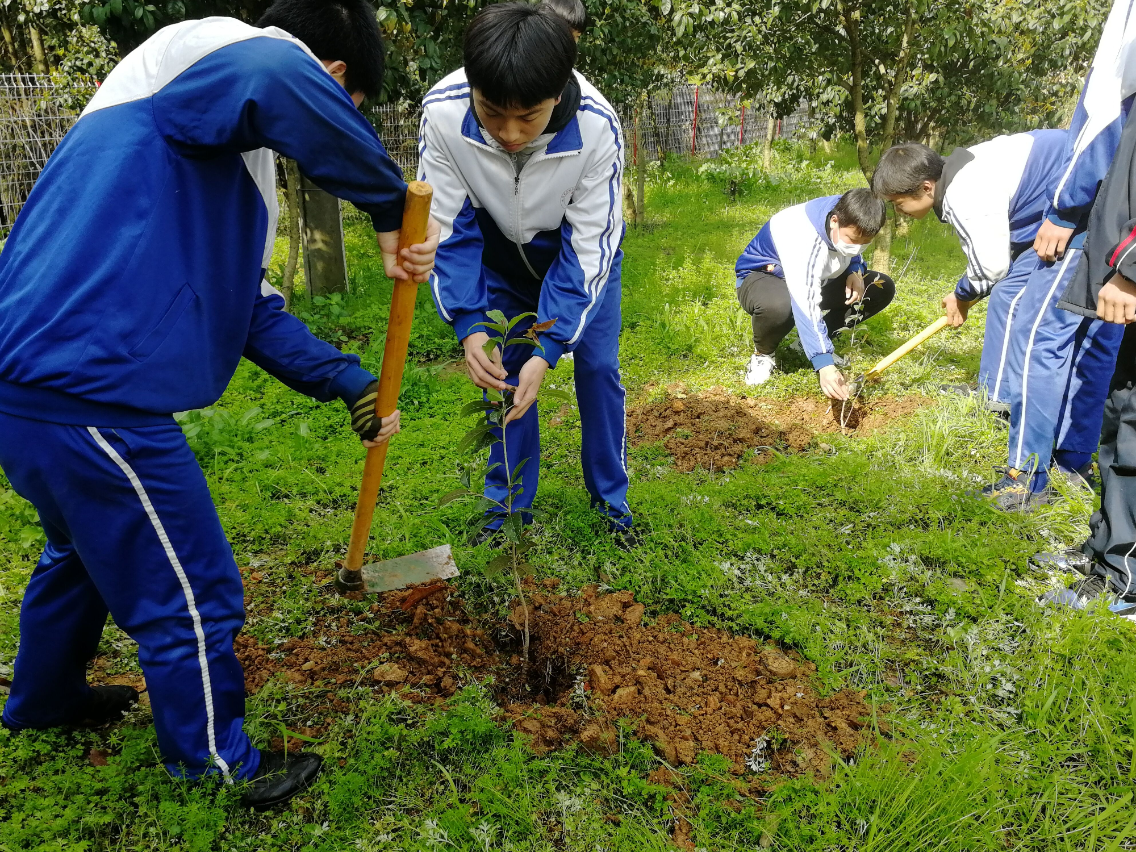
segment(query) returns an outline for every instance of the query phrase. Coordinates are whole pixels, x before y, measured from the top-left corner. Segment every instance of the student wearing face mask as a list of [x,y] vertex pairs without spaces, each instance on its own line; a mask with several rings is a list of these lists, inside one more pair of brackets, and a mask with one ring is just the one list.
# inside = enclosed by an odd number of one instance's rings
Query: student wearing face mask
[[795,326],[803,349],[816,371],[821,388],[830,399],[847,400],[851,391],[839,369],[832,343],[833,336],[884,310],[896,295],[892,278],[867,269],[861,253],[882,228],[886,215],[886,205],[867,188],[856,188],[840,196],[821,197],[777,212],[751,241],[736,263],[737,295],[742,306],[752,319],[754,349],[745,374],[745,383],[754,387],[767,381],[774,370],[773,352]]

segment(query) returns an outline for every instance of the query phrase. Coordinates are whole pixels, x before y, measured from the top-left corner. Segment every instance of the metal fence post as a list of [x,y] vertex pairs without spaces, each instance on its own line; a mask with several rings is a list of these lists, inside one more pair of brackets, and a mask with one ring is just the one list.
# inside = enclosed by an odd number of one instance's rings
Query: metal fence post
[[694,92],[693,115],[691,141],[691,154],[694,155],[697,149],[697,134],[699,103],[699,86],[695,86]]

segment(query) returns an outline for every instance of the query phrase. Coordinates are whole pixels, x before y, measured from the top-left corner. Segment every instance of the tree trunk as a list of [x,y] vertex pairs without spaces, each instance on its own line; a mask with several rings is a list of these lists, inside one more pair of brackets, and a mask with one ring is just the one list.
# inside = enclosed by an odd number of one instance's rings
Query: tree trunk
[[29,37],[33,50],[35,65],[37,72],[46,75],[50,73],[46,56],[39,31],[34,24],[29,24],[28,31]]
[[327,193],[302,176],[301,185],[304,261],[305,277],[308,293],[315,296],[338,292],[347,293],[347,273],[342,220],[339,199]]
[[637,115],[634,125],[636,184],[635,189],[635,213],[637,223],[642,224],[645,220],[645,196],[646,158],[643,146],[643,141],[640,129],[640,119]]
[[860,6],[856,3],[852,6],[841,2],[840,7],[849,41],[849,54],[851,65],[851,83],[849,89],[852,105],[858,163],[869,184],[873,170],[866,131],[866,120],[863,95],[863,51],[859,29],[861,14]]
[[894,213],[888,215],[884,226],[874,241],[872,260],[872,268],[876,271],[886,274],[890,274],[891,268],[891,249],[896,227],[896,221]]
[[285,301],[285,309],[290,311],[294,290],[295,273],[297,268],[300,248],[300,174],[295,160],[287,159],[285,163],[286,183],[286,193],[288,220],[287,229],[289,244],[289,251],[282,278],[281,291]]
[[903,238],[907,238],[909,236],[911,224],[911,218],[907,216],[899,216],[897,213],[896,218],[896,223],[895,236]]
[[810,155],[815,155],[817,151],[817,142],[818,134],[814,125],[815,115],[815,110],[814,105],[811,101],[808,105],[807,119],[808,123],[810,141],[809,144]]
[[763,143],[763,167],[766,174],[771,170],[772,158],[772,145],[776,124],[776,120],[770,108],[770,114],[767,119],[767,124],[765,136]]
[[908,0],[906,8],[906,19],[899,52],[891,85],[887,95],[885,116],[881,132],[881,150],[886,150],[894,144],[899,102],[902,88],[906,81],[915,27],[914,0]]
[[7,51],[13,70],[18,68],[19,59],[12,31],[9,25],[6,12],[0,16],[0,33],[2,33],[5,47]]

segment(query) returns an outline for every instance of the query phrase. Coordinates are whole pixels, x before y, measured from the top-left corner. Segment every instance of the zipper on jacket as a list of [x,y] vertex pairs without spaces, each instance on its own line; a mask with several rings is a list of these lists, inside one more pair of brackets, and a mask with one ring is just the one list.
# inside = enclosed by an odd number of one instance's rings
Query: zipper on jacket
[[525,266],[536,281],[542,281],[542,277],[537,273],[529,261],[525,253],[521,239],[521,202],[519,190],[522,169],[536,156],[535,152],[524,164],[518,168],[518,157],[514,155],[509,155],[514,170],[515,222],[515,235],[514,242]]

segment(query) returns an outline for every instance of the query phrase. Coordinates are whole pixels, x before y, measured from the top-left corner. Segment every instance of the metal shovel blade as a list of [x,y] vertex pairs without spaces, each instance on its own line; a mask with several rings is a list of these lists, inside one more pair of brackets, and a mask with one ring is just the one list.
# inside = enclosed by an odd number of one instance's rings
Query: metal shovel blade
[[363,577],[365,592],[376,593],[389,591],[436,580],[450,579],[460,575],[453,556],[450,545],[446,544],[435,548],[384,561],[365,564],[361,570]]

